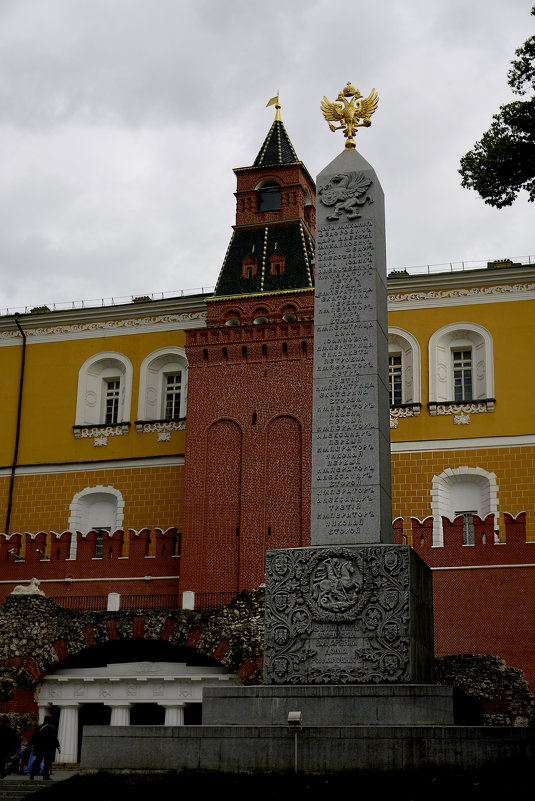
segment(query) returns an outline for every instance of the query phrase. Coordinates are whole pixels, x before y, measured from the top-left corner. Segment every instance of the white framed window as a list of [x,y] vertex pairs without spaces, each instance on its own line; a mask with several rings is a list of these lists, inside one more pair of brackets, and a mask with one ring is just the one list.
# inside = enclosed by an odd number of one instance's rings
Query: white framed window
[[453,390],[453,400],[460,402],[471,401],[473,397],[472,362],[472,349],[470,349],[452,350]]
[[108,425],[115,425],[118,421],[120,394],[120,379],[106,379],[105,384],[104,399],[105,405],[104,422]]
[[[496,475],[481,468],[472,468],[465,466],[454,468],[448,468],[440,474],[433,476],[431,494],[431,508],[434,521],[433,534],[433,545],[439,546],[443,545],[442,522],[442,516],[452,520],[460,514],[466,515],[463,526],[463,539],[467,537],[465,544],[473,544],[473,515],[477,514],[481,518],[485,518],[488,514],[493,514],[495,519],[494,528],[496,538],[498,533],[498,489]],[[472,542],[468,541],[471,536]]]
[[177,347],[169,347],[156,350],[145,358],[141,365],[137,421],[168,421],[177,420],[186,416],[187,384],[187,361],[184,349]]
[[460,322],[442,327],[431,336],[429,344],[429,403],[469,402],[494,398],[493,361],[493,347],[492,338],[489,331],[480,325],[472,323]]
[[401,353],[389,353],[389,390],[390,406],[400,406],[402,403],[402,360]]
[[180,418],[181,399],[181,383],[182,375],[179,371],[178,373],[164,374],[164,412],[163,416],[166,421],[176,420]]
[[86,360],[79,370],[75,425],[113,425],[129,421],[130,415],[132,379],[133,370],[130,360],[122,354],[113,352],[102,352],[95,355]]
[[388,332],[389,370],[389,384],[390,406],[397,406],[408,404],[419,404],[421,399],[420,392],[420,347],[415,337],[403,329],[395,327],[389,327]]

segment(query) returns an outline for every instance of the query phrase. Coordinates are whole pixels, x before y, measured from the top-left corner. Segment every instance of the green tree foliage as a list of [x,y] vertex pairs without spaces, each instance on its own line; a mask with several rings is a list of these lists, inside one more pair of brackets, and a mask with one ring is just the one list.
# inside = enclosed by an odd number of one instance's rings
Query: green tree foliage
[[[530,202],[535,201],[535,36],[531,36],[516,52],[517,59],[513,61],[508,74],[508,82],[514,93],[527,98],[503,105],[493,119],[489,129],[468,153],[461,158],[459,171],[462,176],[462,186],[476,190],[485,203],[500,208],[511,205],[522,188],[528,192]],[[535,16],[535,5],[530,12]]]

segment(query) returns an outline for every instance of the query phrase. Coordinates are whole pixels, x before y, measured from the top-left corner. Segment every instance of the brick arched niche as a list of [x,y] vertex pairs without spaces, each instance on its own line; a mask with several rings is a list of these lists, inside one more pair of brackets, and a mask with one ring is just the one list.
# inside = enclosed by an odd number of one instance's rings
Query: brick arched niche
[[473,468],[465,466],[454,468],[449,468],[432,478],[431,503],[433,519],[433,546],[443,546],[442,524],[440,519],[444,516],[452,520],[455,516],[460,504],[464,504],[464,508],[472,508],[482,519],[492,513],[495,518],[495,529],[498,530],[498,486],[495,474],[479,467]]
[[265,518],[266,548],[273,549],[284,547],[299,547],[303,545],[302,519],[302,492],[303,478],[302,471],[302,432],[300,422],[292,416],[286,415],[273,418],[266,427],[265,456],[266,463],[265,478]]
[[203,591],[217,592],[224,588],[230,587],[238,589],[239,571],[239,543],[242,494],[243,431],[236,421],[229,419],[221,419],[211,424],[206,433],[206,456],[204,472],[204,484],[205,488],[203,529],[210,543],[209,547],[203,549],[198,558],[202,560]]
[[[111,486],[97,485],[93,487],[88,487],[75,494],[70,505],[70,512],[68,524],[69,530],[74,532],[79,531],[84,534],[93,529],[103,529],[114,531],[122,527],[124,516],[125,502],[120,491]],[[77,539],[72,537],[70,558],[75,559]]]

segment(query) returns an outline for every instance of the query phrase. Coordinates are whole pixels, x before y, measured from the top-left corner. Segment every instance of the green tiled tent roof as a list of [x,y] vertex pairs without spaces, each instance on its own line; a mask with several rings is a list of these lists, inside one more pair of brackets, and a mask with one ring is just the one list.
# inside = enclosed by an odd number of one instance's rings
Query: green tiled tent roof
[[[304,226],[298,222],[291,222],[238,230],[234,233],[225,258],[214,294],[220,296],[269,292],[303,288],[313,286],[312,272],[313,244]],[[283,275],[270,275],[270,258],[276,251],[285,258],[285,266]],[[242,278],[242,262],[247,256],[251,256],[258,262],[257,273],[254,278]]]
[[295,163],[299,161],[283,124],[281,120],[275,120],[272,125],[260,150],[253,165],[254,167],[265,166],[270,166],[291,163]]

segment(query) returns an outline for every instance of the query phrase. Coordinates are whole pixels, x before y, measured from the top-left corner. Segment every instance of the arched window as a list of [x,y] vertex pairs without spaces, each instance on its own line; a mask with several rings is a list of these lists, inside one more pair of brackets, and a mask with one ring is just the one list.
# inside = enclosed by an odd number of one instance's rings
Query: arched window
[[[69,530],[74,532],[79,531],[84,534],[92,530],[113,532],[122,527],[124,516],[124,502],[121,492],[110,486],[97,485],[93,487],[88,487],[75,494],[70,505]],[[72,537],[70,558],[76,558],[76,538]],[[97,551],[96,556],[103,555],[98,553],[99,542],[97,539]],[[100,542],[102,546],[102,538]]]
[[[462,322],[445,326],[433,333],[429,343],[429,401],[431,405],[446,403],[475,403],[483,401],[493,401],[494,397],[492,338],[488,330],[477,324]],[[487,403],[488,411],[492,410],[494,406]],[[432,415],[434,410],[430,407]]]
[[108,425],[112,426],[128,421],[130,417],[132,374],[132,366],[130,360],[122,354],[114,352],[103,352],[95,355],[86,360],[79,371],[75,426],[93,425]]
[[442,545],[442,517],[444,516],[451,520],[460,515],[464,515],[467,524],[465,534],[466,544],[470,544],[470,528],[471,518],[475,514],[482,518],[494,513],[495,519],[495,530],[498,531],[498,491],[496,475],[481,468],[472,468],[465,466],[450,468],[432,478],[431,505],[434,522],[433,539],[433,545]]
[[267,179],[259,184],[256,188],[258,200],[257,210],[260,212],[278,210],[281,208],[281,194],[280,185],[273,179]]
[[389,366],[389,393],[391,406],[400,406],[404,404],[420,404],[420,350],[418,342],[412,334],[400,328],[389,327],[388,334]]
[[173,421],[186,417],[187,373],[187,361],[184,350],[179,347],[167,347],[155,351],[145,358],[141,365],[137,421]]

